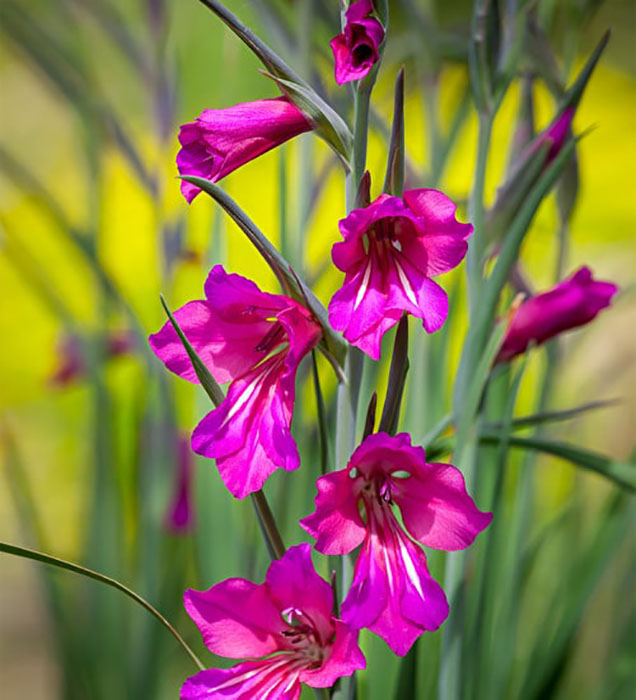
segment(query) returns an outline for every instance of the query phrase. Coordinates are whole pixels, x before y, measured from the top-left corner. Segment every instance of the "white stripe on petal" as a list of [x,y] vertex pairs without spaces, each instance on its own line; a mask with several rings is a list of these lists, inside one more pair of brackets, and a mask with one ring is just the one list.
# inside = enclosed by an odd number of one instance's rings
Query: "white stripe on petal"
[[406,295],[409,300],[413,305],[418,306],[418,302],[413,289],[405,273],[397,259],[394,257],[393,259],[397,270],[399,279],[404,291]]
[[370,257],[365,270],[362,282],[355,299],[353,310],[355,311],[361,302],[367,290],[371,272],[371,266],[372,262]]

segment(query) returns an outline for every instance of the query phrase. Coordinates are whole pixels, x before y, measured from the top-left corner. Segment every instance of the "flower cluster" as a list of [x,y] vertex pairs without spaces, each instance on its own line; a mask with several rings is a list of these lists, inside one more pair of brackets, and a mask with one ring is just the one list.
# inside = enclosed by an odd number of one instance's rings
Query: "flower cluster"
[[[372,427],[346,463],[316,480],[315,511],[299,522],[322,554],[341,556],[357,551],[353,579],[337,616],[331,587],[314,572],[309,544],[290,548],[270,566],[264,584],[231,578],[205,591],[186,591],[185,606],[213,654],[247,660],[227,670],[206,670],[189,679],[182,688],[183,699],[264,697],[296,700],[303,684],[322,689],[366,666],[357,642],[358,630],[367,629],[382,637],[397,656],[406,654],[420,634],[440,628],[450,611],[444,590],[429,573],[424,547],[447,551],[465,550],[490,523],[493,515],[478,508],[468,492],[462,472],[452,464],[427,462],[425,451],[405,433],[374,432]],[[215,265],[204,284],[205,298],[188,302],[173,315],[190,345],[218,384],[228,384],[225,399],[195,427],[191,442],[194,452],[214,460],[225,486],[236,499],[258,492],[275,469],[296,470],[301,462],[292,431],[296,375],[305,356],[335,330],[375,361],[382,357],[382,337],[407,314],[420,319],[427,334],[439,331],[448,317],[448,298],[436,278],[462,264],[474,226],[457,220],[455,203],[440,190],[419,188],[405,190],[401,195],[383,193],[366,206],[353,209],[338,223],[343,240],[333,244],[332,262],[345,276],[341,287],[331,298],[326,316],[317,313],[300,286],[295,297],[261,291],[253,282]],[[194,122],[181,126],[177,163],[180,174],[215,181],[294,136],[321,126],[290,94],[202,113]],[[589,322],[611,299],[618,288],[609,283],[595,281],[584,267],[554,289],[523,302],[509,317],[509,326],[495,363],[505,362],[565,330]],[[371,0],[358,0],[348,5],[343,31],[331,41],[337,84],[365,78],[378,61],[386,33]],[[152,349],[169,370],[190,382],[199,382],[190,357],[171,322],[149,338]],[[548,161],[557,157],[571,129],[572,110],[564,112],[531,147],[549,142]],[[178,495],[171,514],[175,528],[183,525],[190,474],[188,465],[180,470]],[[181,192],[189,203],[202,190],[194,183],[183,179]]]

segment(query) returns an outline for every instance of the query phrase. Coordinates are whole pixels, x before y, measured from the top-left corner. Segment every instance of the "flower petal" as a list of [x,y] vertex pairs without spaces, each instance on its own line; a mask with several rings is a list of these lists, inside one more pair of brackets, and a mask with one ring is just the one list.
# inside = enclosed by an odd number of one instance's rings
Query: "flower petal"
[[299,700],[301,693],[301,686],[298,680],[299,670],[289,670],[289,659],[279,657],[256,661],[248,661],[234,666],[228,669],[211,669],[200,672],[186,681],[182,687],[180,696],[181,700],[253,700],[257,698],[272,700]]
[[447,551],[463,549],[470,545],[478,534],[489,525],[493,514],[480,511],[466,491],[464,479],[460,471],[452,465],[435,463],[431,464],[422,463],[411,469],[411,476],[406,479],[394,479],[392,493],[393,499],[402,512],[405,527],[413,537],[426,546]]
[[316,509],[314,513],[300,520],[300,526],[316,539],[315,548],[324,554],[333,555],[341,555],[350,552],[362,543],[366,530],[358,511],[354,480],[349,475],[349,470],[346,469],[324,475],[317,480],[317,494],[315,500]]
[[289,548],[281,559],[272,562],[266,575],[266,583],[270,598],[275,600],[280,610],[292,609],[300,611],[311,619],[315,628],[318,632],[323,646],[327,646],[333,633],[332,617],[333,595],[331,586],[315,572],[311,556],[311,546],[305,543]]
[[325,649],[325,657],[320,668],[301,671],[299,678],[300,681],[312,687],[331,687],[338,678],[351,675],[357,670],[366,669],[366,660],[358,644],[358,632],[353,630],[341,620],[335,620],[335,636],[329,647]]
[[286,626],[277,607],[271,599],[266,584],[258,585],[245,579],[235,578],[218,583],[207,591],[187,590],[184,595],[184,603],[186,610],[200,630],[206,645],[213,653],[230,658],[237,658],[266,656],[280,649],[280,633]]

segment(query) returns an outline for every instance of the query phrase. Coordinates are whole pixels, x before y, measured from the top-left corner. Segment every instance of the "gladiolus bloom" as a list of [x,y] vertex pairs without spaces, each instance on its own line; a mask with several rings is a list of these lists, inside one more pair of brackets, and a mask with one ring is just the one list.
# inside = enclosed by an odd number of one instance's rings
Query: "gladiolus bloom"
[[182,534],[188,532],[192,527],[194,522],[192,498],[192,482],[194,474],[193,457],[189,440],[183,436],[179,436],[177,447],[176,472],[176,482],[173,496],[166,513],[164,524],[166,530],[174,534]]
[[[299,456],[290,428],[295,397],[295,375],[301,360],[318,343],[322,330],[308,310],[288,297],[261,292],[254,283],[238,275],[226,273],[222,266],[214,266],[205,283],[205,300],[191,301],[175,312],[174,317],[191,344],[218,383],[231,382],[225,400],[199,423],[192,436],[192,447],[198,454],[215,459],[222,479],[233,495],[240,498],[258,490],[277,467],[292,471],[299,467]],[[170,322],[148,339],[152,349],[171,371],[192,382],[199,382],[190,360]]]
[[[225,109],[205,109],[196,120],[182,125],[178,137],[181,147],[176,159],[178,170],[181,175],[193,175],[216,182],[246,163],[290,139],[313,128],[305,115],[285,97],[242,103]],[[201,189],[183,180],[180,188],[187,201],[191,202]]]
[[548,291],[531,298],[521,304],[514,314],[495,362],[503,362],[525,352],[530,343],[540,344],[565,331],[584,325],[593,319],[603,308],[607,307],[618,290],[617,286],[611,283],[593,280],[591,270],[587,267],[582,267],[569,278]]
[[200,672],[186,681],[181,690],[181,700],[210,700],[215,697],[230,700],[266,698],[273,700],[299,700],[302,682],[312,687],[331,687],[337,679],[364,668],[366,663],[357,643],[357,633],[332,614],[333,596],[331,586],[317,575],[313,567],[309,545],[302,544],[288,550],[280,560],[271,563],[263,585],[239,578],[225,580],[206,591],[187,590],[184,596],[185,608],[200,630],[206,645],[214,654],[235,659],[248,657],[252,659],[227,669],[211,669]]
[[334,56],[335,66],[335,80],[339,85],[365,77],[379,58],[378,48],[384,39],[385,31],[380,21],[370,15],[374,12],[373,0],[358,0],[351,3],[345,15],[346,21],[343,32],[332,39],[330,45]]
[[[355,628],[368,628],[383,638],[396,654],[404,655],[424,631],[438,629],[450,612],[443,590],[428,572],[425,554],[413,540],[431,548],[451,551],[467,548],[491,520],[493,515],[479,511],[467,493],[462,473],[450,464],[427,464],[424,449],[411,445],[409,434],[392,437],[384,432],[369,436],[355,451],[345,469],[327,474],[317,480],[316,511],[299,522],[316,540],[316,548],[325,554],[343,555],[362,545],[354,570],[352,586],[342,606],[342,619]],[[395,505],[400,509],[405,530],[400,524],[394,513]]]
[[430,333],[437,331],[443,324],[448,314],[448,300],[445,292],[431,277],[447,272],[459,264],[467,252],[467,238],[472,234],[472,225],[458,222],[455,216],[456,207],[446,195],[434,189],[418,189],[405,192],[403,198],[382,194],[367,207],[354,210],[338,224],[344,240],[333,245],[332,258],[336,266],[346,274],[343,286],[333,297],[329,306],[329,317],[333,328],[344,332],[344,338],[375,359],[379,359],[381,339],[385,332],[398,322],[403,311],[422,319],[425,330]]

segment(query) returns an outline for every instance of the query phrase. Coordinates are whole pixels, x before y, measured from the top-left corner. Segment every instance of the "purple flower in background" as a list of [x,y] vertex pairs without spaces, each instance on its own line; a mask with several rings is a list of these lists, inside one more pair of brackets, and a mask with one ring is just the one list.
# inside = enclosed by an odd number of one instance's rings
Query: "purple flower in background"
[[167,510],[164,522],[165,529],[174,534],[183,534],[189,532],[193,526],[194,520],[192,497],[192,484],[194,473],[194,462],[189,439],[180,435],[177,442],[177,454],[175,474],[175,487],[172,499]]
[[[467,548],[479,533],[489,525],[493,515],[479,511],[467,493],[462,473],[451,464],[427,464],[424,449],[411,446],[410,435],[402,433],[394,437],[384,433],[370,435],[355,451],[346,468],[318,478],[315,513],[301,520],[300,525],[316,539],[316,548],[324,554],[343,555],[362,545],[354,570],[352,586],[342,606],[342,619],[355,628],[368,628],[383,638],[396,654],[404,655],[424,631],[437,629],[447,617],[449,609],[443,590],[429,574],[424,552],[413,540],[431,548],[451,551]],[[400,509],[404,528],[400,524],[394,512],[395,505]]]
[[530,343],[540,344],[563,332],[585,324],[592,320],[603,308],[607,307],[618,290],[617,286],[611,283],[593,280],[591,270],[587,267],[582,267],[569,278],[548,291],[531,298],[521,304],[513,315],[497,357],[496,362],[503,362],[525,352]]
[[259,585],[241,578],[228,579],[205,591],[187,590],[184,596],[186,610],[200,630],[206,645],[214,654],[235,659],[249,657],[249,660],[227,669],[211,669],[200,672],[186,681],[181,690],[181,700],[209,700],[214,697],[235,700],[266,698],[273,700],[299,700],[302,682],[312,687],[326,688],[332,686],[337,679],[364,668],[366,663],[357,643],[357,633],[332,614],[333,596],[331,586],[316,574],[312,562],[309,544],[302,544],[288,550],[282,558],[271,563],[264,583]]
[[[236,274],[227,274],[222,266],[214,266],[205,283],[205,300],[191,301],[174,313],[175,318],[194,349],[219,383],[231,382],[225,400],[199,423],[192,436],[192,447],[198,454],[215,459],[222,479],[233,495],[242,498],[259,489],[275,469],[295,470],[299,465],[299,456],[290,428],[295,397],[295,375],[301,360],[319,341],[322,331],[308,310],[288,297],[261,292],[254,283]],[[190,360],[170,322],[149,338],[151,348],[172,372],[192,382],[199,382]]]
[[[205,109],[196,120],[182,125],[178,136],[181,147],[176,159],[179,175],[193,175],[213,181],[219,180],[239,167],[290,139],[313,128],[305,115],[284,96],[239,104],[225,109]],[[183,180],[180,188],[187,201],[191,202],[201,189]]]
[[403,198],[382,194],[367,207],[354,210],[338,224],[345,241],[333,245],[332,258],[336,266],[346,274],[343,286],[333,297],[329,305],[329,319],[334,328],[343,332],[346,339],[375,359],[379,359],[382,335],[397,323],[404,311],[421,319],[427,332],[432,333],[442,326],[448,314],[448,300],[445,292],[431,277],[447,272],[459,264],[467,252],[467,238],[472,234],[472,225],[458,222],[455,216],[456,207],[446,195],[434,189],[418,189],[405,192]]
[[[81,338],[73,334],[69,334],[63,337],[57,348],[57,366],[48,381],[55,386],[64,387],[84,378],[88,370],[86,352]],[[105,339],[104,351],[107,359],[123,356],[131,352],[134,348],[134,338],[132,333],[126,330],[110,331]]]
[[333,52],[335,64],[335,80],[339,85],[365,77],[379,58],[378,48],[384,39],[385,31],[381,23],[375,18],[370,16],[374,10],[372,0],[357,0],[350,5],[345,14],[346,20],[343,32],[332,39],[330,43]]

